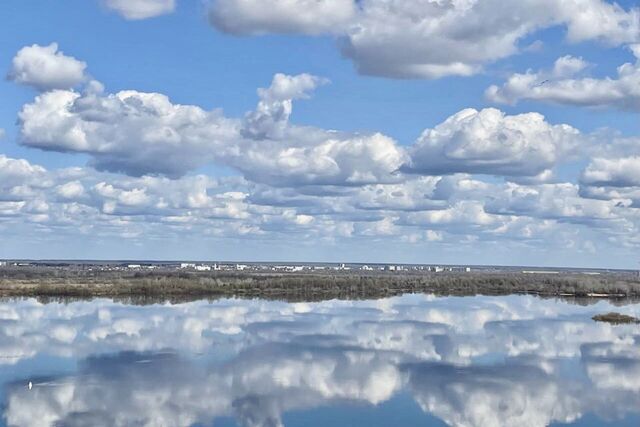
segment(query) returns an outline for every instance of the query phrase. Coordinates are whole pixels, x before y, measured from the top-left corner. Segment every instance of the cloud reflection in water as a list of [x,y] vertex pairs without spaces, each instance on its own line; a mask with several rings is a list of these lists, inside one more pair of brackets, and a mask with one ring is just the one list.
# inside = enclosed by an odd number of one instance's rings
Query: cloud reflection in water
[[[34,390],[27,390],[25,377],[14,377],[5,387],[4,419],[9,426],[187,426],[199,423],[207,425],[219,417],[232,417],[241,426],[281,426],[286,413],[343,404],[379,405],[398,395],[409,395],[421,409],[454,426],[545,426],[552,422],[575,422],[589,413],[610,421],[640,413],[640,329],[635,325],[615,326],[593,322],[590,315],[612,309],[606,301],[587,307],[523,296],[501,297],[444,298],[416,295],[373,301],[331,301],[319,303],[291,304],[282,302],[225,300],[172,305],[130,306],[105,300],[44,305],[32,300],[0,303],[0,370],[18,368],[35,357],[46,361],[48,356],[79,361],[74,374],[60,373],[52,366],[48,378],[34,378]],[[640,307],[631,304],[616,310],[636,315]]]

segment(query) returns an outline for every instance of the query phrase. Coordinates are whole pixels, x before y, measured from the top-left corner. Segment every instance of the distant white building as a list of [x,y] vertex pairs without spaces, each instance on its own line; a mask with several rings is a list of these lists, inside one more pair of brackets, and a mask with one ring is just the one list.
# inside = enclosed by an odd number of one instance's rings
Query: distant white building
[[198,265],[194,268],[198,271],[209,271],[211,270],[211,266],[207,265]]
[[238,271],[242,271],[248,268],[248,266],[243,264],[236,264],[236,270]]
[[7,266],[7,262],[5,261],[0,261],[0,267],[4,267]]
[[369,271],[373,270],[373,268],[367,265],[364,265],[360,268],[365,271]]
[[130,264],[126,267],[129,269],[140,269],[143,267],[139,264]]
[[183,269],[189,269],[187,268],[195,269],[196,265],[193,263],[181,263],[180,268]]

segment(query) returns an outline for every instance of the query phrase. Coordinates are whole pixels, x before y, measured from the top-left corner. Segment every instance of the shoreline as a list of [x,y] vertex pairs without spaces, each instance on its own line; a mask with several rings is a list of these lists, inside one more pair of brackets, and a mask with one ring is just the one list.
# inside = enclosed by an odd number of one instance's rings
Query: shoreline
[[553,275],[517,273],[425,273],[418,274],[356,273],[318,273],[282,274],[249,272],[245,273],[210,273],[163,271],[125,274],[101,271],[84,271],[39,268],[26,271],[22,269],[0,269],[0,297],[50,297],[103,298],[143,297],[164,299],[181,298],[215,298],[230,297],[296,300],[357,299],[377,299],[411,293],[425,293],[440,296],[504,295],[525,294],[546,297],[593,299],[617,299],[640,298],[640,282],[636,276],[615,274],[594,276],[571,273]]

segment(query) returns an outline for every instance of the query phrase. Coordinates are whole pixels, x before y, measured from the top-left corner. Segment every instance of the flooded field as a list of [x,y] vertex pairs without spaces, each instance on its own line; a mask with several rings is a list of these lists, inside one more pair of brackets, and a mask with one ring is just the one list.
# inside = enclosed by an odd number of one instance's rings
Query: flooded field
[[130,305],[105,299],[44,304],[32,298],[0,301],[0,425],[21,427],[70,426],[400,426],[535,426],[558,425],[593,426],[636,426],[640,424],[640,325],[615,325],[592,321],[592,316],[613,311],[639,317],[640,304],[615,306],[605,301],[583,306],[556,299],[545,300],[530,296],[472,297],[437,297],[425,295],[408,295],[378,300],[306,303],[229,299],[174,304]]

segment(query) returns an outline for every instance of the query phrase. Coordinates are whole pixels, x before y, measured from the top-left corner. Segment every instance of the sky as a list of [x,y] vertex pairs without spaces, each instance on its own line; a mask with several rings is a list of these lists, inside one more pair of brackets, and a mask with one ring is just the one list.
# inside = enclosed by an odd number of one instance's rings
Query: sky
[[0,3],[0,101],[0,258],[63,259],[139,259],[433,263],[637,268],[640,219],[640,9],[635,1],[577,0],[530,0],[506,3],[496,0],[167,0],[7,0]]

